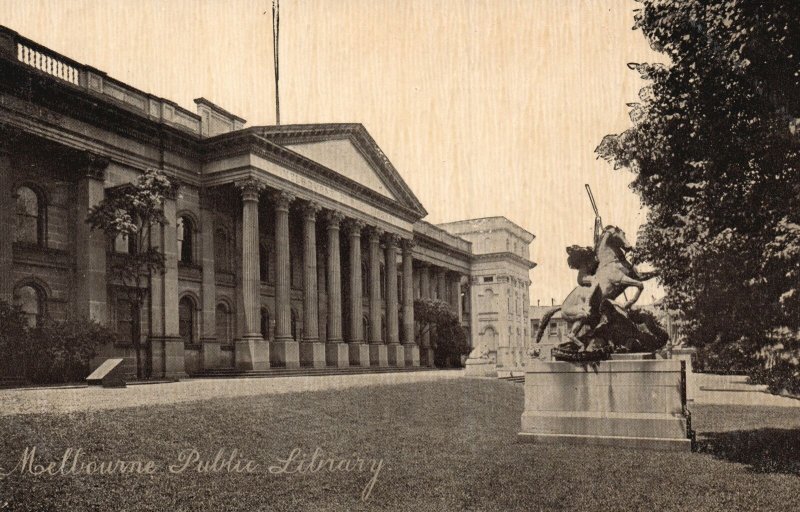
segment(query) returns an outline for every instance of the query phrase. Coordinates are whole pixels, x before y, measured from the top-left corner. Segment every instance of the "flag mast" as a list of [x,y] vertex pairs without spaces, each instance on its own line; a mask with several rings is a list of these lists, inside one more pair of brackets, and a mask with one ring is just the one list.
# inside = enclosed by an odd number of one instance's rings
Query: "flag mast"
[[280,113],[279,90],[279,10],[279,0],[273,0],[272,8],[273,26],[274,65],[275,87],[276,125],[280,125]]

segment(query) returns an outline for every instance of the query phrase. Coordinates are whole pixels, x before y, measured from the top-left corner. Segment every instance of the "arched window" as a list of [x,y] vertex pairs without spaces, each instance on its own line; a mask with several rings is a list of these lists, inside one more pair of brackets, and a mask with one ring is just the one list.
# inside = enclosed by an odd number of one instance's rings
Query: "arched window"
[[232,339],[231,320],[230,322],[231,312],[227,305],[224,302],[217,305],[215,311],[216,335],[218,341],[222,344],[230,344]]
[[179,334],[185,344],[190,344],[194,343],[195,335],[195,326],[194,324],[195,306],[194,302],[190,296],[185,296],[179,300]]
[[269,282],[269,255],[268,248],[266,243],[261,243],[259,246],[259,261],[260,281],[265,282]]
[[35,327],[41,323],[41,318],[44,311],[43,302],[43,294],[38,288],[31,285],[25,285],[16,289],[14,293],[14,304],[20,308],[25,317],[29,327]]
[[41,196],[31,188],[26,186],[21,186],[16,191],[16,218],[15,241],[27,244],[44,245],[45,226],[44,225],[46,208]]
[[220,271],[225,272],[230,272],[231,266],[230,239],[226,230],[220,228],[215,231],[214,238],[214,248],[215,268]]
[[293,340],[298,341],[298,331],[297,327],[298,317],[297,312],[293,309],[291,309],[291,333]]
[[265,308],[261,308],[260,315],[260,329],[263,340],[270,340],[270,318],[268,310]]
[[177,238],[179,262],[184,263],[193,263],[194,236],[195,230],[192,220],[187,216],[181,216],[177,222]]

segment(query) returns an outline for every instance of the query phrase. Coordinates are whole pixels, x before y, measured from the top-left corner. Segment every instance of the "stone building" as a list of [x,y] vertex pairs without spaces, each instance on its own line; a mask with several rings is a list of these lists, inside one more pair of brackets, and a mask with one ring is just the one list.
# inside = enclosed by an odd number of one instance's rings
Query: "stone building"
[[[177,377],[211,368],[394,366],[433,365],[430,339],[417,339],[413,314],[414,297],[434,297],[450,303],[474,338],[492,338],[496,346],[513,354],[527,335],[527,305],[530,234],[502,217],[435,226],[424,221],[426,210],[361,124],[328,124],[245,127],[245,120],[203,98],[196,99],[196,113],[140,90],[46,48],[0,26],[0,299],[17,302],[34,324],[44,316],[60,319],[74,312],[114,326],[118,336],[102,356],[123,356],[133,362],[133,337],[136,333],[147,350],[145,365],[153,376]],[[165,254],[166,271],[149,276],[148,301],[136,312],[107,271],[108,265],[134,248],[91,230],[84,220],[90,207],[102,201],[108,189],[131,183],[147,168],[162,169],[177,185],[163,206],[168,223],[150,243]],[[508,311],[500,308],[502,296],[508,298]]]
[[531,283],[528,272],[536,266],[530,259],[530,246],[535,236],[503,217],[489,217],[441,224],[441,228],[472,243],[473,254],[470,281],[471,292],[469,308],[473,329],[472,344],[485,346],[491,359],[495,361],[498,367],[514,368],[522,366],[527,359],[527,350],[529,335],[529,288]]

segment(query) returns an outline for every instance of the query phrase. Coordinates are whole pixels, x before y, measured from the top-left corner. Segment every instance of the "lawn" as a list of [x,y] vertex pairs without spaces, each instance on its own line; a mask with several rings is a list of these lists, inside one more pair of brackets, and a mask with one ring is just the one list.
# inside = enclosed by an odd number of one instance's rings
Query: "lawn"
[[[36,463],[60,462],[66,448],[82,448],[81,461],[153,460],[157,469],[154,474],[70,475],[35,475],[14,473],[0,481],[0,510],[74,511],[95,510],[209,511],[304,510],[596,510],[800,510],[800,416],[797,410],[760,407],[694,406],[692,412],[700,450],[696,453],[667,453],[605,448],[540,447],[516,442],[523,402],[522,386],[500,380],[461,380],[230,399],[64,415],[27,415],[0,418],[0,465],[6,472],[18,464],[24,448],[36,446]],[[197,473],[194,465],[181,473],[169,473],[169,465],[180,466],[179,453],[195,448],[203,459],[211,459],[222,448],[227,461],[233,449],[257,465],[252,472]],[[278,469],[296,470],[297,462],[284,462],[295,447],[308,457],[319,446],[324,459],[336,459],[316,473],[280,473]],[[370,459],[383,459],[367,503],[360,500],[377,467]]]

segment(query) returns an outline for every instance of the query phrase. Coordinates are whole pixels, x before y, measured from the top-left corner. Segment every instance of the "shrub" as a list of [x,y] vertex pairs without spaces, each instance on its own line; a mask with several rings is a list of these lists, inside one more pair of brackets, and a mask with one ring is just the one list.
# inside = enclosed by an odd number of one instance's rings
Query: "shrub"
[[754,348],[740,341],[732,343],[717,342],[702,346],[697,348],[696,361],[696,371],[703,372],[736,375],[748,374],[763,365],[759,362]]
[[58,383],[82,381],[89,373],[91,359],[96,356],[99,348],[113,339],[113,333],[107,328],[94,321],[77,317],[71,317],[63,321],[46,321],[40,326],[30,330],[27,343],[19,348],[23,353],[26,361],[25,371],[27,379],[35,383]]

